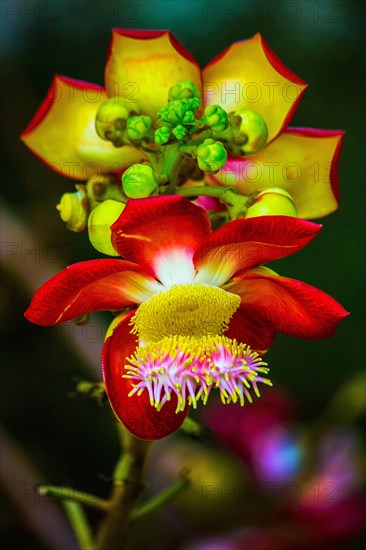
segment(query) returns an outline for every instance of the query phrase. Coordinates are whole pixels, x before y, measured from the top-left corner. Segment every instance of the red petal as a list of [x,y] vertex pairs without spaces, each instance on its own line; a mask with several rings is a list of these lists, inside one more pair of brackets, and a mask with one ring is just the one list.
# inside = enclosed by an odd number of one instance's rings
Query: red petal
[[151,405],[146,391],[140,396],[135,395],[127,397],[132,388],[132,380],[123,378],[125,359],[133,354],[137,344],[135,336],[131,335],[129,323],[135,311],[132,311],[122,317],[121,321],[114,330],[112,335],[106,341],[103,349],[102,362],[104,380],[108,396],[112,407],[117,417],[134,436],[147,440],[156,440],[167,436],[179,429],[188,413],[188,407],[182,412],[176,414],[175,410],[177,405],[176,398],[173,396],[171,401],[167,402],[159,412]]
[[340,321],[348,315],[347,311],[334,299],[322,291],[303,282],[279,276],[262,275],[252,270],[236,278],[232,282],[225,286],[225,289],[240,295],[242,299],[241,310],[244,315],[252,316],[254,330],[257,320],[275,331],[282,332],[291,336],[307,339],[322,339],[332,336],[335,332]]
[[234,314],[230,322],[228,330],[225,333],[226,338],[227,337],[249,345],[254,350],[263,355],[271,346],[275,337],[275,330],[262,319],[258,318],[258,315],[255,310],[251,311],[240,307]]
[[30,321],[37,324],[47,326],[67,321],[89,312],[100,310],[117,310],[152,296],[157,283],[148,277],[138,265],[120,260],[110,260],[95,260],[77,263],[60,272],[45,283],[36,293],[28,309],[25,313],[25,317]]
[[210,235],[197,250],[193,258],[194,264],[199,271],[197,280],[210,284],[222,285],[235,273],[267,262],[293,254],[308,244],[320,230],[321,226],[310,222],[286,216],[263,216],[257,218],[241,219],[232,221]]
[[129,200],[126,207],[120,217],[112,226],[112,243],[120,255],[129,260],[135,262],[152,271],[157,278],[163,282],[171,276],[183,276],[181,271],[189,272],[193,279],[194,269],[192,261],[193,254],[204,238],[210,234],[210,223],[206,212],[183,197],[176,196],[164,196],[145,199]]

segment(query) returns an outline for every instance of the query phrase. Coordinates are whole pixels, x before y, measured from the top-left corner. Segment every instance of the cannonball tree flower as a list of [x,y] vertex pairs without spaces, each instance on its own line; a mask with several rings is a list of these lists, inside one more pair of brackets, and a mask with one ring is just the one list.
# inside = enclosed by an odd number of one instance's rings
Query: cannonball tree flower
[[[256,199],[256,193],[269,188],[283,188],[293,197],[299,217],[311,219],[326,215],[336,209],[338,197],[337,178],[337,163],[343,132],[287,128],[306,87],[305,83],[286,68],[270,49],[260,34],[232,45],[201,70],[192,55],[167,31],[114,29],[105,72],[105,88],[57,75],[43,103],[22,135],[23,142],[51,168],[72,179],[86,181],[94,177],[118,175],[132,163],[150,162],[160,185],[157,194],[173,194],[181,184],[188,180],[197,163],[196,148],[207,139],[213,139],[224,146],[230,157],[220,154],[220,163],[204,169],[210,173],[219,171],[215,176],[209,175],[206,182],[233,185],[252,201]],[[193,161],[191,165],[181,163],[188,155]],[[115,199],[108,193],[99,200]],[[120,201],[127,202],[121,191]]]
[[304,247],[319,231],[319,225],[295,218],[282,216],[236,220],[213,232],[206,212],[180,195],[131,200],[112,227],[112,244],[122,259],[103,259],[77,263],[64,270],[44,284],[35,295],[25,315],[32,322],[46,326],[65,322],[92,311],[109,310],[120,313],[109,329],[103,351],[103,371],[107,393],[116,415],[133,434],[144,439],[159,439],[176,430],[184,420],[189,404],[195,406],[199,398],[206,402],[211,390],[218,389],[223,403],[251,401],[250,388],[258,394],[257,382],[270,383],[264,376],[269,371],[259,354],[270,347],[277,332],[310,339],[330,337],[347,313],[335,300],[323,292],[307,284],[280,276],[259,264],[290,255]]

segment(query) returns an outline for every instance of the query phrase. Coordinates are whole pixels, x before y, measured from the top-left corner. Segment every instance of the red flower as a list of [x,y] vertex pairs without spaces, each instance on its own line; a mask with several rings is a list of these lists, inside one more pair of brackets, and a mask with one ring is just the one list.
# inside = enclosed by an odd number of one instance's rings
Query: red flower
[[[93,260],[72,265],[45,283],[37,293],[25,315],[30,321],[43,325],[52,325],[73,319],[90,311],[103,310],[117,311],[139,304],[131,311],[122,313],[113,323],[107,335],[103,353],[103,370],[107,392],[116,415],[135,436],[147,439],[158,439],[176,430],[183,421],[187,411],[186,401],[195,405],[194,391],[195,380],[187,379],[188,365],[201,358],[198,348],[205,346],[207,338],[214,341],[216,356],[219,352],[223,355],[217,361],[221,364],[226,356],[240,351],[250,363],[248,379],[256,391],[256,382],[265,380],[257,376],[258,372],[266,372],[256,355],[243,345],[234,343],[232,337],[258,351],[268,350],[277,331],[308,339],[326,338],[332,335],[340,321],[348,314],[335,300],[321,291],[304,283],[279,276],[259,264],[290,255],[304,247],[319,231],[320,226],[303,220],[282,216],[236,220],[212,233],[208,217],[204,210],[179,195],[129,201],[123,213],[112,227],[112,243],[123,259]],[[239,400],[236,387],[240,386],[240,403],[249,398],[247,381],[230,380],[227,392],[220,390],[223,402]],[[207,398],[215,374],[203,380],[197,397]],[[180,341],[193,350],[188,362],[177,366],[177,357],[187,358]],[[174,376],[165,371],[165,358],[174,362]],[[141,357],[148,361],[150,370],[147,374]],[[140,384],[134,384],[133,371],[137,373]],[[185,386],[177,389],[177,379]]]

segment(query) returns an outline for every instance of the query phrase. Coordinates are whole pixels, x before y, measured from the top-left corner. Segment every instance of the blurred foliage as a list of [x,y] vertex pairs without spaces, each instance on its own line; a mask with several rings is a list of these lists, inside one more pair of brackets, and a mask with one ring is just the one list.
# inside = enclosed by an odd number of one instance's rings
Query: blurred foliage
[[[2,194],[13,211],[33,232],[44,248],[56,246],[56,260],[63,265],[100,256],[88,243],[87,236],[67,233],[54,207],[62,193],[73,190],[72,182],[51,172],[19,142],[19,136],[42,100],[55,73],[101,84],[112,26],[148,29],[169,28],[192,53],[202,67],[231,43],[260,32],[282,61],[310,85],[292,121],[292,125],[347,130],[339,167],[341,203],[338,212],[323,220],[324,229],[313,243],[300,253],[273,266],[282,274],[295,277],[321,288],[339,300],[352,313],[332,339],[321,342],[305,342],[280,336],[268,356],[273,380],[290,389],[297,401],[300,416],[304,419],[317,415],[336,389],[365,364],[364,297],[365,189],[363,180],[365,169],[363,118],[364,114],[364,81],[362,12],[363,4],[358,1],[260,1],[212,0],[62,1],[4,0],[1,5],[3,86],[1,92]],[[58,484],[69,484],[105,495],[109,488],[109,476],[117,454],[112,415],[92,402],[74,395],[76,380],[89,375],[55,329],[46,329],[30,325],[21,316],[31,297],[6,270],[3,275],[2,376],[3,399],[0,407],[4,425],[26,451],[45,479]],[[23,547],[32,550],[40,547],[30,533],[26,544],[10,520],[4,519],[5,548]],[[36,269],[37,257],[29,255],[24,262],[24,271]]]

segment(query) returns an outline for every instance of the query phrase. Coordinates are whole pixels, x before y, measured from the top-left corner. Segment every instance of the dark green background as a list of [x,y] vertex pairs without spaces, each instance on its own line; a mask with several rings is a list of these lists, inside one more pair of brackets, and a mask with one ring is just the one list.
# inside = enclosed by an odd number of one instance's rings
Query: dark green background
[[[304,420],[315,417],[336,390],[365,365],[364,252],[365,234],[364,43],[362,2],[338,1],[257,1],[124,1],[13,1],[1,2],[3,88],[1,94],[1,132],[3,140],[1,170],[2,196],[11,210],[33,232],[43,251],[57,250],[42,254],[42,260],[51,263],[55,255],[62,265],[90,258],[92,254],[85,235],[72,235],[67,233],[54,208],[61,194],[74,188],[72,182],[56,175],[44,166],[19,142],[18,137],[33,115],[46,92],[55,73],[103,85],[103,73],[112,27],[170,29],[203,66],[234,41],[249,37],[259,31],[284,63],[310,85],[292,121],[292,125],[331,129],[344,129],[346,133],[339,169],[341,200],[339,211],[322,220],[324,227],[317,239],[301,252],[272,266],[282,274],[303,280],[326,291],[342,303],[351,313],[333,338],[319,342],[307,342],[280,336],[268,355],[274,381],[290,389],[298,405],[299,417]],[[7,267],[3,265],[2,372],[3,397],[1,410],[4,426],[24,449],[45,479],[55,483],[70,483],[82,488],[107,493],[109,475],[117,453],[111,416],[92,403],[72,395],[76,378],[89,375],[79,364],[70,345],[68,350],[57,329],[45,329],[29,325],[21,316],[31,297],[21,283]],[[3,524],[8,547],[39,548],[39,544],[12,509],[10,500],[4,490],[4,503],[11,507]],[[25,257],[22,268],[26,277],[31,277],[38,264],[33,256]]]

